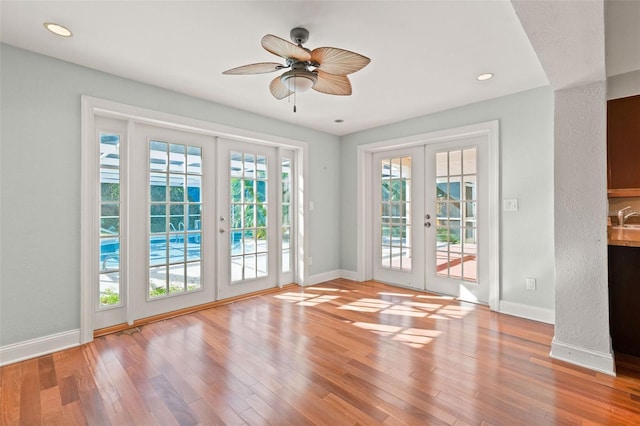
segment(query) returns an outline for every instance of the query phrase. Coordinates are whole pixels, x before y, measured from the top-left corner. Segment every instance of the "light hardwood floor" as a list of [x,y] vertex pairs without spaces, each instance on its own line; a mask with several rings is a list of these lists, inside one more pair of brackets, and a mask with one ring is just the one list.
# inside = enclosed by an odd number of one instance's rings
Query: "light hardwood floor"
[[304,289],[295,287],[97,338],[90,344],[1,368],[1,424],[180,425],[212,424],[248,425],[377,425],[435,425],[440,424],[547,425],[640,424],[640,369],[633,358],[619,360],[616,379],[548,358],[553,328],[548,325],[491,312],[487,308],[424,293],[396,288],[372,282],[358,283],[346,280],[336,280]]

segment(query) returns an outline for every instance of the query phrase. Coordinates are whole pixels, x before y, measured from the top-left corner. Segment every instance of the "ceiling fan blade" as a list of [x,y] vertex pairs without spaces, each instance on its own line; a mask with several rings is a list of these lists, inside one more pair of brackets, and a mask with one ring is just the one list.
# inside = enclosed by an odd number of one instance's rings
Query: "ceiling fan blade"
[[350,81],[346,75],[341,75],[331,74],[317,69],[317,81],[313,88],[316,91],[327,94],[347,96],[352,94],[352,87]]
[[322,47],[313,50],[311,53],[311,61],[319,64],[318,68],[325,72],[338,75],[348,75],[361,69],[369,63],[370,59],[360,54],[342,49],[330,47]]
[[288,89],[282,82],[280,76],[279,76],[274,79],[270,82],[269,88],[273,96],[277,99],[283,99],[291,95],[293,92]]
[[261,43],[262,47],[271,53],[281,57],[294,59],[300,61],[308,61],[311,57],[310,53],[303,48],[286,40],[270,34],[263,36]]
[[280,70],[287,67],[279,63],[271,62],[264,62],[262,63],[256,63],[242,66],[230,69],[223,72],[223,74],[232,75],[244,75],[257,74],[268,73]]

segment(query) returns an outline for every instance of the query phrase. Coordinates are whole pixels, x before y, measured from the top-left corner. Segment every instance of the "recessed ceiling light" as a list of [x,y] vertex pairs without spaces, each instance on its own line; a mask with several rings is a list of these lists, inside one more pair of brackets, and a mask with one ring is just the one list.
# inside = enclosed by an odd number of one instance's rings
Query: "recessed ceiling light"
[[72,36],[72,32],[67,28],[59,24],[51,22],[46,22],[43,24],[46,29],[55,34],[64,37],[70,37]]
[[334,122],[337,123],[342,123],[345,121],[342,119],[335,119]]
[[478,81],[484,81],[493,78],[494,74],[492,73],[485,73],[481,74],[476,77]]

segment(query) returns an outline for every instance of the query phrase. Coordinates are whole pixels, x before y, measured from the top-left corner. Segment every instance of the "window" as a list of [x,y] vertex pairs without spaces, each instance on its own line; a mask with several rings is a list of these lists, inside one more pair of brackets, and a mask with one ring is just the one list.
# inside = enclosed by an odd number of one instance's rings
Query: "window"
[[122,302],[121,298],[120,265],[121,220],[120,216],[121,198],[120,187],[120,155],[119,151],[121,136],[117,134],[99,132],[100,164],[100,216],[99,285],[98,306],[102,308],[121,306]]
[[282,185],[282,201],[281,205],[282,211],[282,232],[281,236],[282,242],[282,262],[281,269],[283,273],[290,272],[291,270],[291,235],[292,229],[291,225],[292,221],[292,213],[291,209],[292,205],[291,182],[291,159],[283,156],[281,163]]

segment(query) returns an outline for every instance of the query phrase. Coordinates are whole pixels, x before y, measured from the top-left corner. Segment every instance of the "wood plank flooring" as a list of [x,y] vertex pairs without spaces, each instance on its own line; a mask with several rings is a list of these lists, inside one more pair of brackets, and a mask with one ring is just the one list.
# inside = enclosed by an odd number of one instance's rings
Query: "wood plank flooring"
[[432,295],[378,284],[336,280],[312,287],[288,289],[100,337],[90,344],[0,368],[0,425],[289,425],[553,425],[640,424],[640,367],[636,358],[619,358],[616,378],[550,359],[548,355],[554,328],[548,325],[491,312],[487,308]]

